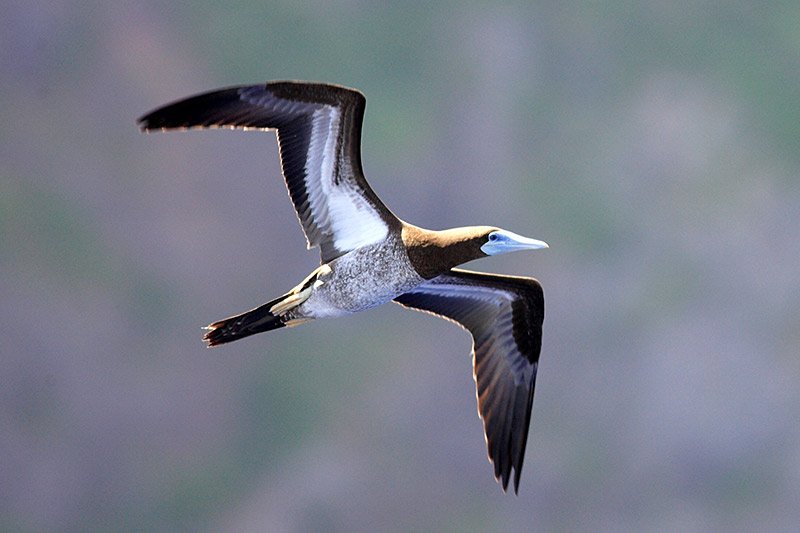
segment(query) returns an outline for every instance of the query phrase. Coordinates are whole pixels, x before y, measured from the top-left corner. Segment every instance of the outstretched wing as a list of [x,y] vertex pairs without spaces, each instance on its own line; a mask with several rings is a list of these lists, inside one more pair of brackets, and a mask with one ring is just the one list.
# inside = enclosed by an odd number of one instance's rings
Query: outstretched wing
[[489,274],[453,269],[448,273],[438,276],[399,296],[394,300],[407,307],[431,313],[454,321],[469,331],[473,338],[473,375],[476,383],[479,415],[483,421],[489,457],[494,466],[495,476],[506,491],[512,468],[515,472],[513,489],[518,490],[530,421],[537,368],[540,351],[544,313],[544,298],[541,286],[536,279]]
[[365,97],[356,90],[334,85],[287,81],[248,86],[232,87],[190,97],[155,110],[138,120],[143,131],[197,128],[231,128],[277,130],[283,175],[309,247],[320,246],[322,261],[326,262],[350,250],[381,241],[398,221],[372,190],[363,175],[360,153],[360,137],[365,104]]

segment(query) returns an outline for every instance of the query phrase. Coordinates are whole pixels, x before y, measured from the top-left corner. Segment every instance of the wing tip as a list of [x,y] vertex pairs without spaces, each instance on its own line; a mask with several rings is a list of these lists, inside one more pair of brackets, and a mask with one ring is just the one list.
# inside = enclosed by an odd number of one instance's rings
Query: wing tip
[[514,471],[513,480],[513,491],[514,495],[518,495],[521,476],[521,467],[519,468],[509,467],[507,470],[495,475],[495,479],[504,493],[508,493],[509,485],[512,478],[511,473],[512,469]]
[[511,466],[499,473],[495,461],[493,461],[490,456],[490,460],[495,466],[495,479],[504,493],[508,493],[509,485],[512,478],[511,472],[514,471],[513,480],[513,491],[514,495],[519,495],[519,488],[521,477],[522,465],[515,466]]

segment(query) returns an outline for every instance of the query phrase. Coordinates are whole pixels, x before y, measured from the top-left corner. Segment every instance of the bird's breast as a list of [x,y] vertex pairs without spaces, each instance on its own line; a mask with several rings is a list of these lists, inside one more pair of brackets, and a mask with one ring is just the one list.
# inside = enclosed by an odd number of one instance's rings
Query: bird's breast
[[303,313],[316,318],[342,315],[360,311],[385,303],[425,281],[411,265],[406,252],[399,240],[389,240],[352,251],[330,262],[330,273],[322,277],[310,297],[302,306]]

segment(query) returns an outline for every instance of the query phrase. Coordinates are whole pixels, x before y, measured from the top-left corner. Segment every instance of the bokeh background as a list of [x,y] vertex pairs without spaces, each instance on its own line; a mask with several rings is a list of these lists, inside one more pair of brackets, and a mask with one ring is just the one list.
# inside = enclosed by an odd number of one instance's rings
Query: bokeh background
[[[221,531],[625,531],[794,530],[800,522],[800,19],[798,2],[376,2],[10,2],[0,9],[0,529],[9,531],[180,530]],[[318,264],[317,251],[308,252],[279,175],[276,141],[271,134],[218,131],[142,135],[134,120],[149,109],[195,92],[270,79],[322,80],[358,87],[368,96],[363,145],[365,170],[374,188],[400,217],[430,228],[489,223],[550,242],[550,250],[482,260],[471,268],[539,277],[548,302],[540,372],[520,496],[504,495],[494,481],[476,411],[467,334],[444,321],[389,305],[361,315],[258,336],[212,351],[203,346],[199,327],[282,294]]]

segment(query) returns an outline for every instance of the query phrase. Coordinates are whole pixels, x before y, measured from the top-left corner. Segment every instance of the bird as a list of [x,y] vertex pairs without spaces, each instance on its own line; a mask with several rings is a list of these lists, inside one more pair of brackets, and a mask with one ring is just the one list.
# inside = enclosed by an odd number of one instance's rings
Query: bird
[[281,296],[251,310],[207,325],[203,339],[210,348],[259,333],[302,324],[315,319],[343,316],[393,301],[404,307],[442,317],[466,329],[472,335],[472,361],[479,416],[482,420],[489,461],[493,464],[495,479],[506,493],[513,470],[514,492],[518,494],[531,416],[544,319],[544,294],[540,283],[535,278],[476,272],[456,267],[474,259],[517,251],[548,248],[547,243],[492,226],[474,226],[432,231],[401,220],[379,198],[365,179],[361,158],[361,135],[366,99],[358,90],[327,83],[295,81],[276,81],[259,84],[228,87],[188,97],[156,109],[137,119],[142,132],[213,128],[276,131],[283,178],[309,248],[320,248],[320,264],[303,281]]

